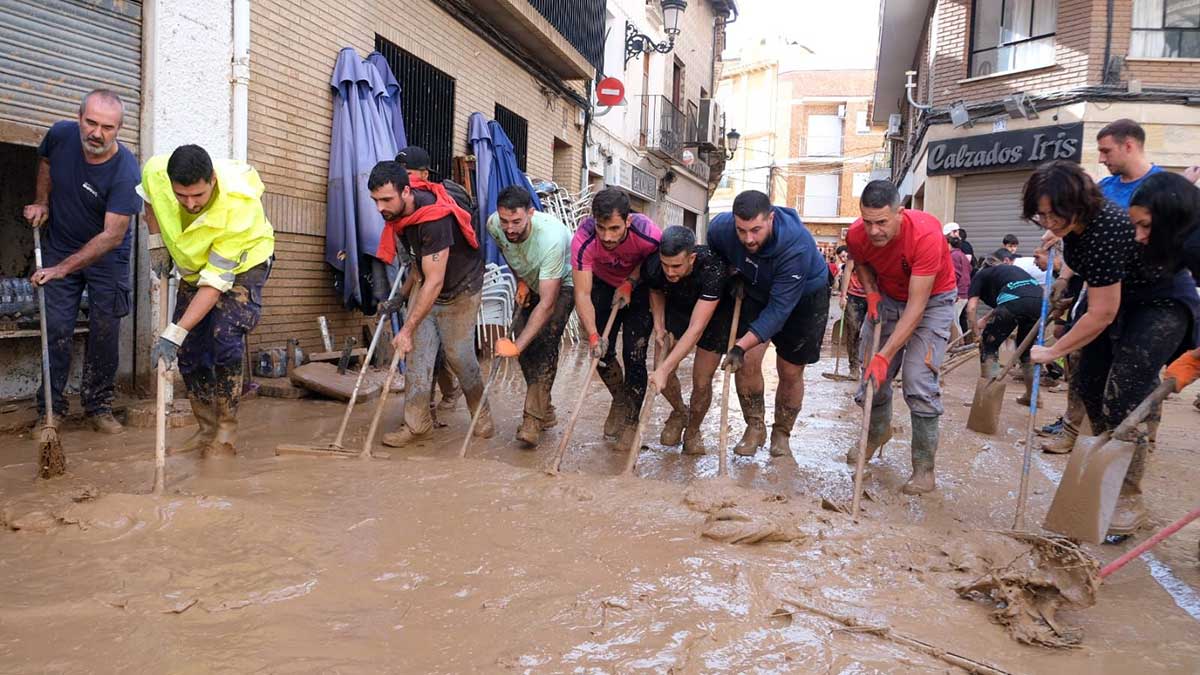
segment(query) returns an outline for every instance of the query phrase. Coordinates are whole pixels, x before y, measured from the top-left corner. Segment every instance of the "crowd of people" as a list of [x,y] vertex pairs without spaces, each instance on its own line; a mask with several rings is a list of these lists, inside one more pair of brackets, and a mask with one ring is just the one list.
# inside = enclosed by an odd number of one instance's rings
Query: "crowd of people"
[[[552,394],[563,333],[574,312],[611,399],[602,432],[617,448],[630,449],[647,392],[661,393],[671,406],[659,440],[690,455],[708,452],[700,429],[712,401],[712,380],[720,367],[733,373],[745,429],[732,451],[737,455],[791,455],[790,435],[804,400],[806,367],[821,358],[835,277],[843,339],[852,370],[861,380],[856,402],[872,391],[865,461],[892,435],[894,377],[910,414],[912,474],[901,491],[915,495],[934,491],[943,403],[939,373],[954,343],[977,344],[982,376],[995,375],[1005,341],[1020,342],[1041,320],[1043,293],[1049,293],[1048,341],[1019,355],[1027,386],[1020,403],[1032,404],[1031,370],[1037,363],[1070,375],[1068,403],[1060,421],[1047,427],[1046,452],[1069,452],[1085,416],[1096,434],[1114,428],[1157,386],[1164,366],[1180,390],[1200,376],[1200,192],[1194,184],[1200,172],[1167,173],[1145,159],[1143,129],[1130,120],[1117,120],[1096,135],[1100,158],[1112,175],[1096,184],[1078,164],[1053,160],[1036,168],[1021,194],[1021,216],[1045,231],[1032,257],[1016,256],[1022,242],[1010,234],[992,254],[977,253],[962,226],[904,206],[898,187],[883,179],[866,184],[859,201],[860,213],[833,261],[827,260],[796,212],[751,189],[738,194],[730,211],[711,218],[705,245],[681,225],[662,229],[646,215],[634,212],[627,193],[613,186],[596,193],[588,216],[574,228],[535,208],[532,194],[522,187],[507,187],[479,232],[467,207],[429,175],[428,153],[414,146],[373,167],[366,188],[387,225],[375,255],[389,261],[399,252],[411,260],[409,280],[383,311],[404,311],[391,345],[407,360],[403,423],[382,441],[401,448],[429,434],[435,379],[447,400],[460,387],[481,438],[495,435],[477,353],[475,329],[484,277],[481,237],[494,239],[518,283],[510,337],[494,342],[495,357],[517,359],[527,385],[517,441],[534,448],[557,419]],[[124,105],[114,93],[98,90],[83,98],[78,121],[57,123],[42,142],[36,201],[24,213],[34,227],[47,226],[46,265],[31,277],[48,295],[52,403],[61,415],[75,314],[85,287],[92,305],[82,400],[97,430],[119,432],[111,413],[117,325],[129,307],[130,218],[145,207],[153,269],[163,277],[174,268],[181,277],[175,314],[153,348],[152,360],[180,368],[200,429],[181,449],[233,454],[246,334],[257,324],[274,256],[273,232],[262,207],[263,184],[245,163],[213,159],[200,146],[184,145],[139,167],[117,140]],[[1140,484],[1159,419],[1151,416],[1123,485],[1112,532],[1129,533],[1144,521]],[[769,431],[763,363],[768,344],[775,346],[776,387]],[[690,395],[686,399],[676,371],[693,354]]]

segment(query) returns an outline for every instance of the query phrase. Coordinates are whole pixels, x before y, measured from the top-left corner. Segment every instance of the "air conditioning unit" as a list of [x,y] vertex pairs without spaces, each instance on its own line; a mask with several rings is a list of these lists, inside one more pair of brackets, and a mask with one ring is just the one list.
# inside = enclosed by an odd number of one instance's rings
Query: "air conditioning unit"
[[902,115],[898,113],[889,114],[888,126],[886,134],[887,137],[897,137],[900,135],[902,123]]
[[696,137],[695,141],[700,144],[700,149],[711,150],[720,146],[722,142],[722,113],[719,103],[713,99],[700,99],[699,106]]

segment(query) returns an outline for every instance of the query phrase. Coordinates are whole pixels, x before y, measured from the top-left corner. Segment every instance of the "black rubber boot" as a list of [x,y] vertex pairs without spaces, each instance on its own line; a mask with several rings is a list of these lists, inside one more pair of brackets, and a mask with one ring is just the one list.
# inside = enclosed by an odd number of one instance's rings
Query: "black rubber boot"
[[[864,462],[870,462],[876,452],[892,438],[892,427],[891,423],[892,409],[892,403],[890,399],[885,403],[873,405],[868,429],[867,450],[867,455]],[[858,449],[857,443],[847,452],[846,459],[847,464],[857,465]]]

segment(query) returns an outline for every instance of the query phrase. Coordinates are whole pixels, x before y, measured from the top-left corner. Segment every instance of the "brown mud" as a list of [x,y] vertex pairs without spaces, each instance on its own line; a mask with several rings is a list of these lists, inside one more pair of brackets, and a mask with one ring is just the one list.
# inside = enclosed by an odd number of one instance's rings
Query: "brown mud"
[[[515,368],[495,382],[490,398],[498,434],[489,443],[474,442],[468,460],[453,459],[469,420],[463,405],[440,417],[450,424],[410,450],[393,450],[390,461],[273,456],[275,443],[327,443],[337,430],[343,405],[323,400],[248,400],[242,407],[239,457],[205,462],[190,454],[168,458],[166,495],[153,498],[153,433],[132,429],[117,437],[68,431],[69,472],[59,479],[36,481],[37,439],[26,435],[0,438],[0,672],[528,672],[533,673],[954,672],[938,654],[951,653],[1008,673],[1197,672],[1200,668],[1200,624],[1156,579],[1164,569],[1193,594],[1200,586],[1194,524],[1154,551],[1154,565],[1137,559],[1094,591],[1095,606],[1043,613],[1037,599],[1014,596],[1008,573],[1022,573],[1020,590],[1040,573],[1065,596],[1079,588],[1022,558],[1033,544],[1010,537],[1025,419],[1009,397],[995,438],[964,430],[976,372],[968,366],[947,379],[937,492],[918,498],[898,493],[909,472],[908,415],[896,404],[896,436],[870,465],[859,524],[837,509],[851,497],[852,470],[842,458],[857,436],[859,413],[849,400],[854,384],[824,380],[832,358],[808,368],[806,402],[791,439],[793,458],[731,458],[731,478],[719,482],[715,454],[695,458],[651,443],[638,460],[638,479],[619,478],[627,453],[613,451],[601,433],[610,395],[594,381],[559,477],[544,475],[563,426],[547,430],[538,449],[527,450],[514,440],[525,389]],[[1162,526],[1192,506],[1200,476],[1196,438],[1200,423],[1188,393],[1164,404],[1165,419],[1143,483],[1154,526]],[[1037,455],[1031,483],[1029,523],[1041,522],[1066,458]],[[568,416],[587,362],[581,351],[567,350],[553,391],[561,419]],[[373,405],[356,410],[345,446],[361,444]],[[1036,646],[1048,629],[1079,640],[1076,650]],[[1043,394],[1046,423],[1066,404],[1061,392]],[[1101,561],[1109,561],[1134,544],[1084,548]],[[389,403],[381,429],[394,429],[402,417],[400,397]],[[655,439],[670,406],[657,406],[645,438]],[[719,418],[718,398],[703,425],[714,446]],[[743,427],[735,398],[730,417],[736,439]]]

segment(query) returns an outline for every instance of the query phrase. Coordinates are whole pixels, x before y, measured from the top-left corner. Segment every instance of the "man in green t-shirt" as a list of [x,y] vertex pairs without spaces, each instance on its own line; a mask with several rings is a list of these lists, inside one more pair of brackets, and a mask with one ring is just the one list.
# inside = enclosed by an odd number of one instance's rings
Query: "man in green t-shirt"
[[551,397],[551,391],[557,370],[561,337],[574,307],[573,287],[569,261],[571,233],[565,225],[552,215],[534,210],[530,193],[522,187],[510,186],[498,194],[497,211],[487,220],[487,232],[496,243],[518,281],[517,306],[512,329],[515,339],[497,341],[496,352],[497,356],[517,357],[527,385],[523,419],[516,435],[517,440],[531,447],[538,445],[542,431],[556,423]]

